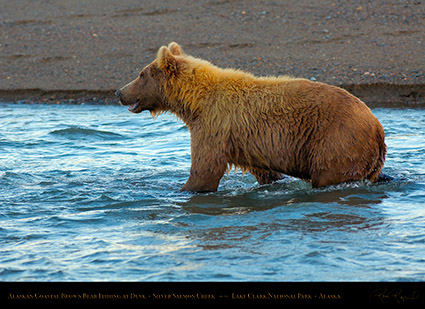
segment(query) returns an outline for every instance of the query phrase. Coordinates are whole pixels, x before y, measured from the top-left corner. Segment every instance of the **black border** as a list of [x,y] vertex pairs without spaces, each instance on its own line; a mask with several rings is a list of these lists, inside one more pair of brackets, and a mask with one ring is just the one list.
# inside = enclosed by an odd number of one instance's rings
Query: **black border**
[[144,282],[19,282],[0,282],[0,303],[9,306],[28,305],[67,304],[73,305],[104,304],[142,305],[185,304],[233,304],[237,305],[248,304],[310,305],[314,304],[325,305],[353,305],[358,304],[387,305],[408,305],[421,306],[425,305],[425,283],[421,282],[305,282]]

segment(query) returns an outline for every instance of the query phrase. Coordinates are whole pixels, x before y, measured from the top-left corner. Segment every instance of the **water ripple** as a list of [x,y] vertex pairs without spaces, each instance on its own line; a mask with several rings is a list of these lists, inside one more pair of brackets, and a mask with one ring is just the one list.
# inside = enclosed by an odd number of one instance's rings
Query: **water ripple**
[[72,127],[64,129],[53,130],[50,134],[59,136],[67,138],[71,140],[89,139],[98,140],[118,140],[123,139],[123,136],[117,133],[92,129],[77,127]]

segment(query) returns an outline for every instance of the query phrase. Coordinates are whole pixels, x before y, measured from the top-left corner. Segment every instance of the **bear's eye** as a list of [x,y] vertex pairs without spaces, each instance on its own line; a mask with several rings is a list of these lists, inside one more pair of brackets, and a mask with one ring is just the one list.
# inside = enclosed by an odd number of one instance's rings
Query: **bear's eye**
[[139,78],[142,79],[144,76],[144,72],[142,72],[139,74]]

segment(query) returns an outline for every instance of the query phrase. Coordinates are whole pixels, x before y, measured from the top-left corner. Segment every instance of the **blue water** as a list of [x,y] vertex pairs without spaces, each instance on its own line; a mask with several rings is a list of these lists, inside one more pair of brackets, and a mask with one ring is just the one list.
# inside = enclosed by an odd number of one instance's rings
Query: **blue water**
[[424,281],[425,275],[425,109],[373,109],[386,130],[388,151],[385,173],[395,177],[394,181],[384,184],[355,183],[315,189],[303,181],[287,178],[275,184],[260,186],[251,175],[233,171],[222,179],[218,192],[203,195],[178,192],[188,177],[190,166],[190,140],[187,128],[172,115],[162,115],[153,121],[148,113],[133,115],[121,106],[16,104],[0,103],[0,281]]

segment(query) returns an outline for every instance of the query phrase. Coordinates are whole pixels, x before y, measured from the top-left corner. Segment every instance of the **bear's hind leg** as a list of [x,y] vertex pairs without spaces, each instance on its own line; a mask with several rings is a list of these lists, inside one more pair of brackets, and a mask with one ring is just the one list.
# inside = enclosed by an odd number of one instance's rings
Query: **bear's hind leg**
[[255,177],[257,181],[260,185],[269,184],[283,178],[284,174],[272,170],[266,169],[256,168],[253,168],[249,169],[250,173]]
[[323,171],[323,170],[319,173],[317,173],[311,177],[311,181],[313,188],[317,188],[324,187],[330,185],[335,185],[344,182],[348,181],[350,179],[345,179],[344,177],[340,177],[333,171]]

